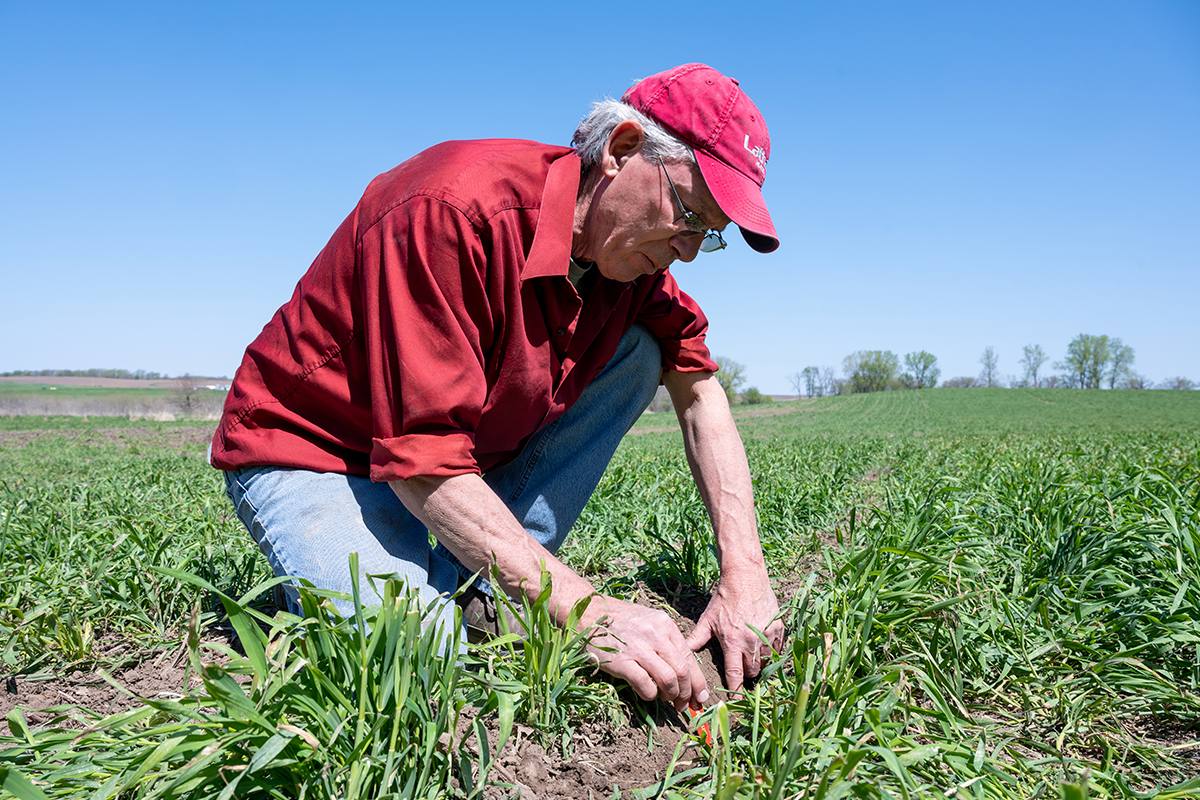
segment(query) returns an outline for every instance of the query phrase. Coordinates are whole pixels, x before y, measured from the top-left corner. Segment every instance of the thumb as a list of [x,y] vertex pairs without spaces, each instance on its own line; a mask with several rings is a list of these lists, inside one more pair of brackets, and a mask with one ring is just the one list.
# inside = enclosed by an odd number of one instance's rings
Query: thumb
[[712,637],[712,628],[708,621],[707,617],[702,616],[694,629],[685,639],[685,643],[692,652],[696,652],[705,646],[709,642]]

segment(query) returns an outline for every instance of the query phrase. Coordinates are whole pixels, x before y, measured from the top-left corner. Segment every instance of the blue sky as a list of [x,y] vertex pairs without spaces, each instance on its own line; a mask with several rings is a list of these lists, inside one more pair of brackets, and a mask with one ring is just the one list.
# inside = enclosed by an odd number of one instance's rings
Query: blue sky
[[710,316],[710,347],[747,365],[748,384],[770,394],[791,392],[787,376],[810,364],[834,366],[858,349],[927,350],[938,356],[943,378],[977,374],[984,347],[995,347],[1003,374],[1018,374],[1022,345],[1038,342],[1057,361],[1077,333],[1117,335],[1136,350],[1135,369],[1154,381],[1180,374],[1200,381],[1200,3],[1092,2],[835,2],[643,4],[630,16],[607,7],[542,3],[399,3],[0,3],[0,269],[5,300],[0,318],[0,370],[104,367],[232,376],[244,348],[281,303],[372,177],[433,143],[452,138],[516,137],[564,144],[591,100],[618,95],[635,79],[689,61],[703,61],[738,79],[769,122],[773,145],[765,192],[783,244],[775,254],[756,255],[734,234],[730,249],[672,269]]

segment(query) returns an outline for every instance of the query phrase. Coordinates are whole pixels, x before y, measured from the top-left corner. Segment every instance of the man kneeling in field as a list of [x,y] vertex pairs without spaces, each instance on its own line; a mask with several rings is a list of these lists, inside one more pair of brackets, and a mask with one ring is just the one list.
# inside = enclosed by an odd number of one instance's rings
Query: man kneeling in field
[[[429,604],[443,604],[473,573],[497,574],[502,592],[536,597],[543,564],[553,578],[550,612],[561,625],[579,599],[594,595],[580,625],[600,625],[592,652],[604,670],[627,681],[643,699],[658,697],[682,709],[709,699],[694,653],[715,635],[724,650],[728,687],[758,674],[770,653],[751,626],[780,648],[784,632],[760,547],[746,456],[705,343],[707,318],[680,288],[667,267],[725,246],[720,231],[735,221],[752,249],[769,253],[779,245],[760,190],[770,149],[766,123],[736,82],[701,64],[688,64],[640,81],[618,101],[599,102],[576,130],[573,149],[516,140],[460,141],[436,145],[377,178],[246,353],[234,380],[212,448],[212,465],[226,471],[227,493],[277,575],[300,576],[321,587],[349,592],[348,554],[357,551],[363,575],[397,573]],[[665,613],[603,595],[554,556],[596,485],[623,435],[650,402],[660,382],[668,388],[683,430],[686,451],[716,534],[721,577],[695,631],[686,639]],[[469,591],[491,593],[481,580]]]

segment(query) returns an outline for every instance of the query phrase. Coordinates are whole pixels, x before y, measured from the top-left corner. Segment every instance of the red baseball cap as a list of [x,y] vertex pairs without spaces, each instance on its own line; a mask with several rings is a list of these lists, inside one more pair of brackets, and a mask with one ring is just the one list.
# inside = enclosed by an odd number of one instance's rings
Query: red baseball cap
[[747,243],[757,252],[772,252],[779,246],[778,238],[761,192],[770,151],[769,135],[765,121],[755,105],[739,88],[738,82],[703,64],[691,63],[643,79],[626,91],[621,100],[654,120],[693,148],[705,182],[723,212],[738,225]]

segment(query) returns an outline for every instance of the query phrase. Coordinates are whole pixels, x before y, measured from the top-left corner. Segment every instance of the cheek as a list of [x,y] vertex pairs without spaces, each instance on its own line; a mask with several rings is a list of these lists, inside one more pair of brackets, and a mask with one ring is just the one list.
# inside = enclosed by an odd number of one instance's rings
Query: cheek
[[615,220],[606,237],[604,250],[608,253],[614,255],[621,255],[645,242],[647,228],[642,222],[628,219]]
[[613,210],[612,229],[619,239],[628,242],[644,241],[672,226],[673,222],[668,217],[668,209],[645,193],[637,193],[627,192],[618,198]]

